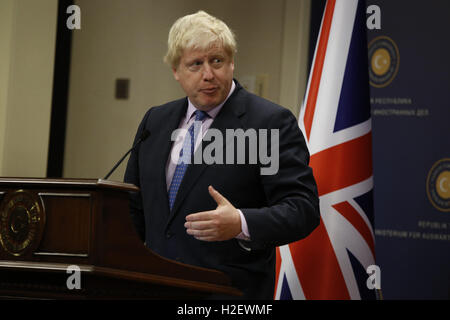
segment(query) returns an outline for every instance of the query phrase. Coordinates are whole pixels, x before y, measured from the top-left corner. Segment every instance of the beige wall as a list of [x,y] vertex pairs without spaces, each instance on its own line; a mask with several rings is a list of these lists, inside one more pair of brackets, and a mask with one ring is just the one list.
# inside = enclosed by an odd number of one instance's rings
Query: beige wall
[[13,176],[42,177],[46,174],[51,104],[55,40],[56,34],[57,0],[0,0],[0,37],[1,41],[0,52],[0,176]]
[[14,5],[13,0],[0,1],[0,38],[1,42],[0,51],[0,176],[2,176],[4,171],[3,169],[6,126],[7,105],[8,97],[8,89],[11,55],[11,46],[12,26]]
[[[297,115],[304,88],[310,1],[286,0],[281,1],[257,0],[219,2],[200,0],[133,1],[111,0],[106,3],[101,0],[78,0],[82,14],[82,29],[74,31],[64,172],[65,177],[102,177],[130,145],[139,122],[148,108],[182,96],[183,92],[173,79],[169,69],[161,61],[166,49],[167,33],[175,18],[202,9],[225,20],[237,34],[239,47],[236,59],[236,77],[246,85],[253,80],[267,79],[266,87],[258,93],[289,108]],[[50,118],[56,24],[57,0],[1,0],[0,5],[0,110],[0,176],[44,177],[46,172]],[[114,80],[122,77],[131,78],[130,100],[114,100]],[[111,178],[121,181],[125,164]]]
[[306,88],[308,77],[307,70],[309,47],[310,18],[311,2],[309,1],[287,0],[285,7],[282,54],[281,61],[281,74],[280,85],[279,104],[290,109],[295,115],[298,118]]
[[[68,120],[64,166],[64,177],[76,177],[95,178],[103,177],[129,147],[133,140],[138,124],[148,108],[184,96],[168,67],[161,62],[166,50],[167,35],[171,25],[178,17],[202,9],[222,19],[235,31],[238,41],[238,52],[235,63],[235,75],[238,80],[260,79],[266,77],[268,86],[261,94],[272,101],[280,103],[297,113],[303,93],[306,79],[307,27],[309,23],[309,0],[234,0],[220,1],[198,0],[135,0],[131,1],[117,0],[79,0],[75,2],[81,7],[81,30],[74,31],[68,112]],[[116,78],[130,78],[130,98],[126,100],[114,100],[114,83]],[[111,180],[122,180],[126,162],[111,176]]]

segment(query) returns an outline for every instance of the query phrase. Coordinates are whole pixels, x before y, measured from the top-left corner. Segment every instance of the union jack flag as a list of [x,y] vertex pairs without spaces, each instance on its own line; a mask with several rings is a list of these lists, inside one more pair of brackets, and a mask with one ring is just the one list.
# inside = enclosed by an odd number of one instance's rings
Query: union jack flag
[[368,266],[375,264],[375,250],[373,226],[373,186],[371,140],[371,121],[370,110],[365,8],[364,1],[352,0],[327,0],[304,102],[300,113],[299,124],[305,135],[311,156],[310,163],[317,182],[320,199],[321,221],[320,226],[306,239],[277,248],[277,271],[275,299],[367,299],[375,297],[375,292],[367,288],[366,282],[368,278],[366,271]]

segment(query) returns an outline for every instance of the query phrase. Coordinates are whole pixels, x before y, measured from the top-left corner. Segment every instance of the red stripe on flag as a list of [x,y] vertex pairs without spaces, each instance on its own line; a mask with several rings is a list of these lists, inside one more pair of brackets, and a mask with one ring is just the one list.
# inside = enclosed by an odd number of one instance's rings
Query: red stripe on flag
[[295,257],[294,263],[306,299],[322,300],[323,299],[334,299],[332,300],[350,299],[349,293],[334,251],[322,220],[321,220],[320,225],[306,238],[289,245],[292,256]]
[[276,295],[277,291],[276,290],[278,286],[278,283],[280,275],[281,261],[281,256],[279,247],[277,247],[276,250],[276,271],[275,276],[276,274],[275,282],[274,299],[276,299]]
[[369,228],[366,223],[360,215],[352,205],[349,202],[345,201],[331,206],[334,208],[352,224],[359,232],[365,240],[369,247],[372,253],[375,258],[375,247],[373,238]]
[[311,79],[305,110],[304,119],[303,119],[305,127],[307,139],[309,140],[312,124],[319,88],[328,41],[333,15],[336,0],[328,0],[326,6],[322,26],[321,32],[317,48],[314,66],[312,70],[312,74]]
[[315,178],[317,183],[319,196],[347,187],[365,180],[372,176],[371,135],[371,131],[365,135],[360,137],[338,145],[317,153],[311,156],[310,166],[313,168]]

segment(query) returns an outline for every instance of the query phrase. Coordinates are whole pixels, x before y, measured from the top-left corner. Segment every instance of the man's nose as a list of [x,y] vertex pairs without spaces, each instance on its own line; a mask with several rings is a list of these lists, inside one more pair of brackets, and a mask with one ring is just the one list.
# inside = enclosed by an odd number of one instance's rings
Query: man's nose
[[205,81],[209,81],[213,79],[214,79],[214,75],[213,71],[211,67],[208,63],[205,63],[203,66],[203,78]]

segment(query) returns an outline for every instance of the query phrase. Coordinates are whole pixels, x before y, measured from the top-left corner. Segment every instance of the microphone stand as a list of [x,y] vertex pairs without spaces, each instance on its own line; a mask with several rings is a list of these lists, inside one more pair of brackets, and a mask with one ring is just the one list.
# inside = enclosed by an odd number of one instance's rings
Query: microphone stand
[[150,135],[150,132],[148,130],[144,130],[137,142],[135,144],[115,165],[103,179],[103,180],[107,180],[110,176],[128,155],[131,152],[141,143]]

